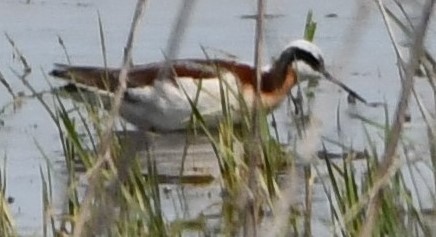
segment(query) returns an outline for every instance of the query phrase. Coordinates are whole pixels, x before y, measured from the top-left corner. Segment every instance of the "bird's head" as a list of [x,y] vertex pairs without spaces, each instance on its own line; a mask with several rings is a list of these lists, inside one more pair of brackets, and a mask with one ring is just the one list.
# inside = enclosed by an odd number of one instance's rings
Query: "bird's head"
[[297,75],[299,80],[301,81],[313,78],[322,78],[326,79],[339,86],[346,91],[351,95],[363,103],[371,105],[372,104],[367,103],[366,100],[354,91],[331,75],[326,69],[325,67],[323,55],[321,49],[317,46],[309,41],[300,39],[301,40],[296,40],[289,43],[282,52],[279,58],[275,63],[277,68],[281,68],[282,73],[287,73],[292,69]]
[[281,67],[287,71],[291,69],[297,74],[299,80],[302,81],[307,79],[316,78],[326,77],[326,75],[330,75],[326,71],[322,52],[319,47],[312,43],[308,41],[304,40],[296,40],[289,43],[282,52],[277,62]]

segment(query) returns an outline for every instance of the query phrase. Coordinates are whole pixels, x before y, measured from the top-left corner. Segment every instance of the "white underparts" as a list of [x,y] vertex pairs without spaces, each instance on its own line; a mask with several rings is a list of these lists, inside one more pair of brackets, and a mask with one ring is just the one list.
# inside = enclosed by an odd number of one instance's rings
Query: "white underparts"
[[[186,77],[176,79],[177,86],[169,80],[159,80],[155,82],[153,86],[148,86],[128,89],[128,95],[132,100],[125,101],[121,109],[121,115],[130,122],[140,127],[152,127],[158,130],[172,130],[185,128],[191,119],[193,104],[206,122],[208,126],[216,126],[223,116],[223,103],[234,111],[239,110],[239,103],[238,98],[239,88],[234,74],[230,73],[223,73],[220,78],[195,79]],[[222,101],[220,91],[223,91],[224,96]]]

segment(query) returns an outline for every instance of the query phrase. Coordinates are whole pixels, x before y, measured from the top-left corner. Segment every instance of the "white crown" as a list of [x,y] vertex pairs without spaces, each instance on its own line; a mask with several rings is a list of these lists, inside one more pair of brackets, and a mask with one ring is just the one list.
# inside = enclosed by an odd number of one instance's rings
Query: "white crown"
[[286,45],[285,50],[292,47],[301,49],[310,53],[316,58],[318,59],[322,59],[323,58],[323,54],[320,48],[314,44],[308,41],[303,39],[298,39],[300,40],[296,40],[292,41]]

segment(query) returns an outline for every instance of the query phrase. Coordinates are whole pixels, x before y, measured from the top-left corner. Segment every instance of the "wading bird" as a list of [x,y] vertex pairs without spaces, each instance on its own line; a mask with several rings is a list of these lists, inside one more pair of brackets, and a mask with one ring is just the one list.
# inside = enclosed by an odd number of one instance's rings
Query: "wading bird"
[[[233,112],[232,118],[237,122],[240,118],[241,99],[250,109],[253,105],[257,83],[255,77],[256,69],[247,64],[229,60],[215,59],[181,59],[168,62],[160,62],[134,66],[128,71],[127,87],[120,110],[121,116],[129,122],[141,129],[153,129],[159,131],[171,131],[185,128],[191,118],[193,103],[208,126],[216,126],[223,117],[222,97],[226,98],[227,105]],[[338,85],[360,101],[367,104],[365,100],[356,93],[335,78],[326,70],[321,50],[314,44],[305,40],[296,40],[287,45],[278,58],[269,68],[262,71],[260,90],[260,97],[263,108],[267,111],[272,111],[281,103],[296,83],[312,77],[319,78],[324,78]],[[117,88],[119,84],[118,80],[120,69],[82,66],[73,66],[57,64],[54,70],[49,73],[53,76],[64,79],[80,88],[112,94]],[[169,68],[165,74],[165,68]]]

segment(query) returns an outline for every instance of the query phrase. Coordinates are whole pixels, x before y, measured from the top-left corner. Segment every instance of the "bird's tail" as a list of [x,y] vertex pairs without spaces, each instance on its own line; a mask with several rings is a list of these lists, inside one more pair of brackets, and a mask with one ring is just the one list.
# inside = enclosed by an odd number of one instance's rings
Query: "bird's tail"
[[118,86],[118,78],[119,70],[116,70],[108,68],[107,69],[100,67],[77,66],[73,66],[62,64],[55,64],[54,69],[49,73],[50,75],[67,81],[71,83],[76,86],[91,90],[100,90],[114,92]]

